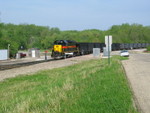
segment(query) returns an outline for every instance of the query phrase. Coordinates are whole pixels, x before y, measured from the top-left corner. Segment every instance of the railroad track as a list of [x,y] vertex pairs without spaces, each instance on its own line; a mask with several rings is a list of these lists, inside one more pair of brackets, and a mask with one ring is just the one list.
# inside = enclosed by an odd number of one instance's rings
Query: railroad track
[[6,70],[14,68],[19,68],[20,67],[32,65],[46,62],[57,60],[63,60],[61,59],[49,59],[47,60],[33,61],[28,62],[24,62],[9,64],[4,64],[0,65],[0,71]]
[[17,68],[25,66],[34,65],[35,64],[42,63],[50,61],[53,61],[53,59],[48,59],[50,60],[43,60],[37,61],[25,62],[21,63],[9,64],[0,65],[0,71],[5,70],[12,69],[13,68]]

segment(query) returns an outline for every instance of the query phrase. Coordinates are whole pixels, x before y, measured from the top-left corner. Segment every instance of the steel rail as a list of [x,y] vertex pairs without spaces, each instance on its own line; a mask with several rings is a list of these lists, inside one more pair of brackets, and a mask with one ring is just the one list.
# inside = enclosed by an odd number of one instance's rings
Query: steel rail
[[46,62],[52,61],[55,59],[48,59],[50,60],[45,60],[35,61],[25,62],[21,63],[7,64],[0,65],[0,71],[6,70],[14,68],[19,68],[20,67],[32,65]]

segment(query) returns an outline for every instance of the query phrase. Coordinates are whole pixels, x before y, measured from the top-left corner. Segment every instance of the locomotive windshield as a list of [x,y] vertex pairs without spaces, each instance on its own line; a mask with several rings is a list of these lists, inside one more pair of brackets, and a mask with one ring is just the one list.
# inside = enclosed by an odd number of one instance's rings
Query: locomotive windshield
[[65,46],[68,45],[75,45],[77,43],[75,41],[69,40],[56,40],[54,43],[54,45],[61,45]]
[[65,43],[64,40],[57,40],[54,42],[54,46],[55,44],[58,45],[66,45],[66,41]]

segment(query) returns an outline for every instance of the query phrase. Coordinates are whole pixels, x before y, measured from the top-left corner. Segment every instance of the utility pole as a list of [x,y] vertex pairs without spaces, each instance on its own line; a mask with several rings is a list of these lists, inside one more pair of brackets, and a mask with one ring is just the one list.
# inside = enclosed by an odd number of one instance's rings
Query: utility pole
[[1,11],[0,13],[0,24],[1,22]]
[[10,52],[10,44],[8,44],[8,58],[9,60]]
[[1,22],[1,11],[0,13],[0,24]]
[[108,64],[110,64],[110,45],[109,38],[109,34],[108,36]]

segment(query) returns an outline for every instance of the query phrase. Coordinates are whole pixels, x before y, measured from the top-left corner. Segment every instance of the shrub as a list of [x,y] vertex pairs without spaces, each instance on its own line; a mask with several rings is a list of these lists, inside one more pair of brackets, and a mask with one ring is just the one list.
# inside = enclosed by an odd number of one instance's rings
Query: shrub
[[150,51],[150,46],[147,46],[147,51]]

